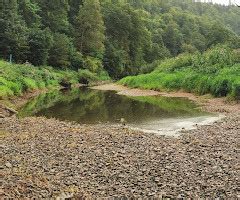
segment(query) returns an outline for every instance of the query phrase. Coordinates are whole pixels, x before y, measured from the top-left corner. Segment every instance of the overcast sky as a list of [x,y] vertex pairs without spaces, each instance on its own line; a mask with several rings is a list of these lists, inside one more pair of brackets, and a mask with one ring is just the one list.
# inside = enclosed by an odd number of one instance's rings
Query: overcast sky
[[[229,0],[213,0],[213,2],[221,4],[226,4],[226,6],[229,2]],[[232,0],[233,3],[238,3],[236,4],[240,5],[240,0]]]

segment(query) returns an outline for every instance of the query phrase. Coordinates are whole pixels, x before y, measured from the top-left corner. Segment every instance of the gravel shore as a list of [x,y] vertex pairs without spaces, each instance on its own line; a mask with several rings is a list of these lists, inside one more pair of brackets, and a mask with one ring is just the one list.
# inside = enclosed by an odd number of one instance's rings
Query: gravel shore
[[54,119],[33,118],[18,119],[14,117],[0,119],[1,155],[1,181],[0,198],[26,198],[77,197],[97,198],[106,197],[139,197],[172,198],[176,197],[209,198],[217,197],[230,198],[239,198],[240,186],[240,116],[238,112],[234,114],[228,114],[226,118],[209,126],[199,126],[196,130],[186,131],[178,138],[159,136],[133,131],[121,126],[105,125],[90,126],[58,121]]

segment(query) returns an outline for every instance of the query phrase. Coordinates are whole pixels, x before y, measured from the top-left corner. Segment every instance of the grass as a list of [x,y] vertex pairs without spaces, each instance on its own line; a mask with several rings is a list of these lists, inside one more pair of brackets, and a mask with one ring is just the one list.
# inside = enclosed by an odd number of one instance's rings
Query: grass
[[69,81],[74,84],[78,82],[78,73],[73,71],[67,70],[65,71],[53,69],[52,67],[44,66],[40,67],[36,67],[29,65],[13,64],[0,60],[0,98],[2,98],[16,95],[20,95],[27,91],[32,91],[38,89],[49,88],[58,86],[62,79],[69,77]]
[[217,97],[227,96],[239,100],[240,98],[240,63],[233,51],[227,48],[221,47],[217,47],[202,54],[187,55],[180,55],[179,57],[166,60],[159,65],[152,73],[142,75],[126,77],[119,81],[119,83],[135,88],[137,87],[146,89],[161,90],[184,90],[188,92],[196,93],[202,95],[207,94],[211,94]]
[[11,64],[0,59],[0,99],[6,98],[12,96],[16,96],[21,95],[25,92],[39,89],[48,88],[55,88],[59,86],[62,81],[67,82],[74,84],[78,83],[84,76],[89,82],[99,80],[105,80],[109,79],[108,74],[102,71],[99,75],[86,70],[72,71],[74,70],[60,70],[47,66],[43,66],[37,67],[29,65],[17,64]]

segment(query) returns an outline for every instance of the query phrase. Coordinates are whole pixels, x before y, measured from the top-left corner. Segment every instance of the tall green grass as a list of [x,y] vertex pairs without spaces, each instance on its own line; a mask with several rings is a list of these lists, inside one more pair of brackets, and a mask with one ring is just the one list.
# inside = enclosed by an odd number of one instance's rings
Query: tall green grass
[[64,71],[53,69],[52,67],[44,66],[40,67],[36,67],[29,65],[13,64],[0,60],[0,98],[8,97],[15,95],[20,95],[25,92],[34,90],[39,89],[54,87],[58,86],[62,79],[68,77],[69,81],[74,84],[78,82],[78,73],[74,71]]
[[180,55],[179,57],[166,60],[159,65],[153,72],[148,74],[135,76],[126,77],[119,81],[119,83],[132,87],[137,87],[146,89],[163,90],[184,90],[188,92],[196,93],[202,95],[210,93],[216,97],[228,96],[238,100],[240,99],[240,68],[239,55],[233,51],[225,47],[217,47],[202,54],[188,55],[190,54]]
[[17,64],[11,64],[0,59],[0,99],[7,97],[16,95],[20,95],[27,91],[32,91],[38,89],[58,87],[62,82],[67,82],[73,84],[79,83],[84,77],[88,82],[92,82],[101,80],[102,81],[109,80],[110,78],[106,71],[102,70],[97,73],[90,72],[89,70],[81,70],[77,71],[69,70],[61,70],[48,66],[44,66],[36,67],[31,65]]

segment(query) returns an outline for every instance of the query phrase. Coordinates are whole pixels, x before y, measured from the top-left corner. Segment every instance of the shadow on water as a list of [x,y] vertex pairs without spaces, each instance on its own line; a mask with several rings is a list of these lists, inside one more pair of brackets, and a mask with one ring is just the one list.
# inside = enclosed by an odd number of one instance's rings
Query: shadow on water
[[159,121],[163,121],[169,119],[181,119],[208,116],[208,114],[197,109],[197,105],[187,99],[181,98],[173,98],[156,96],[144,97],[129,97],[117,95],[115,92],[109,91],[103,91],[93,90],[83,87],[84,88],[70,90],[56,91],[44,94],[42,94],[28,102],[19,112],[20,117],[33,116],[45,116],[49,118],[53,117],[61,120],[74,121],[84,124],[91,124],[111,122],[112,123],[119,123],[121,118],[124,118],[128,124],[137,125],[144,124],[148,122],[155,122],[159,124]]

